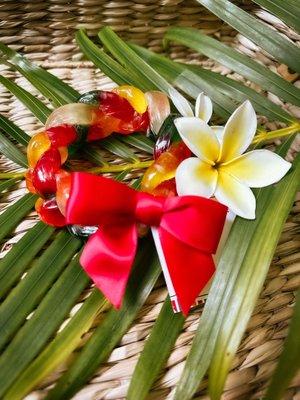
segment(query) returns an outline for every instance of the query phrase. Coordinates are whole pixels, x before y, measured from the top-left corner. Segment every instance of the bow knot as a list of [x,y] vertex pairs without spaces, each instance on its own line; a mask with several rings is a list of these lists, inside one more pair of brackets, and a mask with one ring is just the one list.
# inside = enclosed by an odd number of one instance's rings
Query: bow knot
[[214,263],[212,257],[217,248],[222,231],[227,211],[226,207],[215,201],[195,196],[182,196],[168,198],[160,197],[155,197],[150,194],[139,192],[121,183],[111,179],[86,173],[72,173],[72,181],[70,195],[67,205],[66,219],[68,224],[99,226],[98,230],[89,239],[84,249],[80,260],[85,270],[98,287],[117,308],[121,305],[127,282],[136,252],[138,236],[137,231],[137,223],[141,223],[151,227],[160,260],[162,265],[169,291],[176,299],[180,310],[187,314],[195,299],[211,277],[214,271]]
[[145,225],[152,226],[159,226],[164,212],[164,208],[165,198],[159,197],[155,197],[149,194],[141,192],[137,192],[136,195],[137,199],[136,200],[135,216],[137,221]]

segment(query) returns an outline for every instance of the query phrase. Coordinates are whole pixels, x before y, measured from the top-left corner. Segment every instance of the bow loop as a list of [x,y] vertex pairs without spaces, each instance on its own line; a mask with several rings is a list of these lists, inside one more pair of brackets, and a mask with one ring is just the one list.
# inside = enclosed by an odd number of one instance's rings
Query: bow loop
[[223,228],[227,211],[227,207],[215,201],[197,196],[183,196],[181,197],[171,197],[166,199],[164,217],[162,218],[160,226],[181,241],[190,246],[209,254],[215,254],[217,249],[220,238]]

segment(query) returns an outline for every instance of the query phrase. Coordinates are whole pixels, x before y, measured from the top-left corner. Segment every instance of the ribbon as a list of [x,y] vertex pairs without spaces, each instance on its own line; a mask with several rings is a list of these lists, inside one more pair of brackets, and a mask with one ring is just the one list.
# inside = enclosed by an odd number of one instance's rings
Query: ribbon
[[75,171],[72,175],[72,181],[70,195],[67,205],[66,218],[68,224],[78,224],[86,226],[99,226],[98,230],[89,237],[80,259],[81,264],[95,284],[117,309],[121,306],[129,276],[136,252],[138,239],[137,224],[144,224],[153,228],[156,233],[156,242],[159,254],[163,257],[168,270],[168,275],[175,292],[181,311],[186,315],[198,295],[213,275],[215,268],[212,256],[216,251],[222,231],[227,211],[227,207],[215,201],[197,196],[155,197],[150,194],[137,191],[124,184],[108,178]]

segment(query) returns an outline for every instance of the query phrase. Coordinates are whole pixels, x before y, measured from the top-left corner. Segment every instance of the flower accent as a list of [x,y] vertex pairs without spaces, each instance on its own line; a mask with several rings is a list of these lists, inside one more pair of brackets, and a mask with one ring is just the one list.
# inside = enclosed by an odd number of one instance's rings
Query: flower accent
[[291,164],[273,152],[266,150],[256,150],[243,154],[251,143],[255,134],[257,125],[256,115],[250,101],[246,101],[238,107],[228,120],[224,128],[220,127],[210,127],[201,119],[194,116],[177,118],[175,124],[181,137],[184,142],[196,156],[186,159],[178,166],[175,177],[178,195],[197,195],[209,198],[213,195],[221,203],[228,206],[235,214],[248,219],[255,219],[256,200],[250,188],[256,188],[268,186],[280,180],[290,168]]
[[195,113],[193,110],[189,102],[176,90],[172,88],[169,91],[169,95],[174,105],[183,117],[195,117],[199,118],[205,122],[208,123],[212,115],[213,110],[213,106],[210,98],[202,92],[198,95],[195,104]]

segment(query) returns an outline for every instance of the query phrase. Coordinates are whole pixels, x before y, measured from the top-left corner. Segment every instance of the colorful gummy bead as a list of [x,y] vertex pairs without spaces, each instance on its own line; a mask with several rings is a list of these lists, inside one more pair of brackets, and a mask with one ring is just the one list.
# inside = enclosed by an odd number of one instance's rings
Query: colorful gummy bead
[[30,140],[27,147],[27,153],[28,163],[30,167],[34,167],[43,154],[51,147],[51,142],[46,132],[40,132],[33,136]]
[[[50,138],[48,132],[42,132],[38,133],[31,138],[28,144],[27,149],[27,153],[28,163],[30,167],[35,167],[35,166],[44,153],[50,149],[52,145]],[[61,155],[61,162],[63,163],[67,160],[68,156],[68,151],[66,147],[59,147],[58,149]]]
[[[149,125],[149,117],[145,103],[146,102],[144,94],[138,89],[128,86],[123,86],[124,90],[119,93],[117,91],[119,88],[114,89],[114,91],[94,91],[88,92],[81,96],[78,100],[80,103],[89,104],[93,106],[98,105],[93,124],[89,125],[87,137],[88,141],[97,140],[104,138],[115,132],[121,134],[129,134],[138,131],[143,132],[147,132]],[[142,102],[143,106],[138,108],[146,111],[140,114],[132,105],[133,103],[137,107],[138,102]],[[131,104],[129,101],[130,97]]]
[[154,189],[158,187],[162,182],[167,181],[174,178],[175,173],[176,169],[180,163],[191,155],[190,151],[183,142],[176,142],[171,145],[169,149],[161,154],[150,166],[146,171],[143,177],[141,184],[141,190],[146,192],[153,193]]
[[56,179],[55,175],[59,170],[61,166],[61,156],[59,150],[53,147],[52,147],[47,151],[45,152],[37,163],[32,173],[32,183],[36,190],[38,194],[43,197],[48,197],[56,192]]
[[52,145],[53,146],[57,148],[64,147],[66,147],[73,143],[77,140],[77,135],[76,128],[73,126],[64,124],[59,126],[51,127],[47,129],[47,135]]
[[127,85],[122,85],[113,90],[116,93],[121,97],[126,99],[134,109],[137,113],[142,114],[146,112],[147,110],[148,103],[144,93],[139,89],[135,87]]
[[37,193],[35,188],[32,182],[33,176],[33,168],[29,168],[26,172],[25,174],[25,178],[26,186],[29,192],[34,193],[34,194]]
[[44,199],[40,198],[36,201],[35,206],[35,208],[40,218],[44,223],[57,227],[62,227],[66,225],[66,221],[64,216],[61,213],[57,205],[56,201],[54,197],[53,197],[49,199]]
[[56,202],[58,207],[60,211],[63,215],[66,215],[66,205],[69,197],[71,186],[71,174],[65,170],[61,170],[56,173],[56,184],[57,188],[56,195]]

